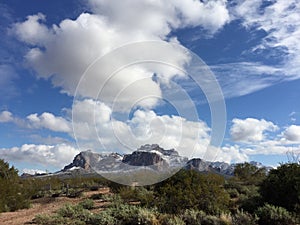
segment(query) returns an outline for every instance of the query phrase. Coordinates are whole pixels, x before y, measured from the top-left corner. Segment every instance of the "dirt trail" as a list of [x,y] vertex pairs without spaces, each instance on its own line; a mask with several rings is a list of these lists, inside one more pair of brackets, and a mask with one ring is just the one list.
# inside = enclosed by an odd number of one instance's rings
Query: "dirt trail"
[[109,193],[109,189],[102,189],[98,191],[96,191],[84,192],[84,193],[83,197],[79,198],[72,198],[62,197],[52,198],[50,197],[38,199],[32,201],[31,208],[27,209],[19,210],[15,212],[11,212],[1,213],[0,216],[0,225],[19,225],[32,224],[32,221],[37,214],[45,214],[49,215],[49,214],[53,213],[64,205],[68,203],[72,204],[76,204],[80,202],[94,194],[101,193],[106,194],[104,193]]

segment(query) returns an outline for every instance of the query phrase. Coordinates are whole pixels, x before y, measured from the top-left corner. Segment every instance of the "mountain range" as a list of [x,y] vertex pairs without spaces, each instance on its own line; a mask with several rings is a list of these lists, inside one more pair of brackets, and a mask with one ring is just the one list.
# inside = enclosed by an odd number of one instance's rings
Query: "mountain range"
[[[117,153],[96,153],[89,150],[81,152],[75,156],[73,162],[63,168],[61,172],[80,171],[86,173],[90,173],[95,172],[99,173],[118,172],[122,171],[122,172],[147,168],[151,170],[162,171],[172,168],[184,168],[189,170],[192,169],[201,172],[210,172],[228,176],[232,176],[234,172],[235,164],[230,164],[223,162],[212,162],[197,158],[188,159],[188,158],[180,156],[176,150],[174,149],[165,150],[156,144],[146,144],[129,154],[122,155]],[[258,167],[265,167],[260,163],[251,161],[250,163]],[[271,168],[266,167],[268,171]]]

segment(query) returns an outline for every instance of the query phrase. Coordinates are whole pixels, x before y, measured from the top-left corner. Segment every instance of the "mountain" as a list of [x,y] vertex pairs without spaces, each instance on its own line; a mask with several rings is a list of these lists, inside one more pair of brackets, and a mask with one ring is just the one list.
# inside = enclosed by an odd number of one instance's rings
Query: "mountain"
[[142,146],[135,151],[130,154],[121,155],[117,153],[96,153],[89,150],[82,152],[75,156],[73,162],[66,166],[64,168],[62,171],[69,171],[79,169],[83,169],[90,172],[94,171],[99,172],[112,172],[125,171],[134,169],[138,169],[141,167],[147,167],[151,169],[161,171],[170,168],[176,167],[180,167],[184,166],[188,159],[184,157],[179,156],[178,152],[173,149],[167,150],[163,149],[156,144],[151,145],[147,144]]
[[194,158],[190,160],[187,163],[184,168],[190,170],[196,170],[200,172],[210,172],[219,174],[224,175],[232,176],[234,171],[235,164],[230,164],[223,162],[212,162],[206,161],[202,159],[198,158]]
[[[99,172],[97,173],[114,172],[123,172],[148,168],[155,171],[166,171],[169,169],[183,168],[189,170],[194,170],[205,173],[209,172],[227,176],[232,176],[234,172],[235,164],[230,164],[223,162],[212,162],[197,158],[193,158],[189,160],[185,157],[180,156],[176,150],[174,149],[165,150],[156,144],[146,144],[129,154],[122,155],[117,153],[96,153],[89,150],[82,152],[75,156],[73,162],[66,166],[64,168],[61,172],[70,172],[74,170],[82,170],[83,173]],[[258,167],[258,168],[265,167],[260,163],[251,161],[250,163]],[[266,167],[267,171],[271,169],[270,167]]]
[[87,171],[91,172],[96,168],[100,170],[109,170],[112,168],[117,166],[121,161],[123,157],[120,154],[116,153],[104,153],[100,154],[92,152],[91,150],[86,150],[88,151],[81,152],[77,155],[75,157],[72,163],[64,167],[63,171],[65,171],[77,169],[81,168]]
[[124,155],[122,162],[129,165],[136,166],[156,166],[157,168],[178,167],[182,166],[189,160],[185,157],[183,157],[179,156],[178,152],[173,149],[168,150],[162,149],[159,145],[155,144],[149,145],[151,144],[147,144],[142,146],[135,151],[133,153]]

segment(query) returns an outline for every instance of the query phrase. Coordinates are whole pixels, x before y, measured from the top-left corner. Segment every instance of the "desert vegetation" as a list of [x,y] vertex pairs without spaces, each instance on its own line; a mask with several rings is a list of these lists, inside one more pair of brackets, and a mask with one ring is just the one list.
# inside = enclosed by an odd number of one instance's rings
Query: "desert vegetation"
[[[80,177],[68,178],[48,177],[20,178],[16,169],[0,159],[0,212],[4,212],[17,210],[30,207],[33,200],[47,198],[74,198],[79,200],[75,203],[69,203],[50,213],[39,213],[29,223],[43,225],[117,225],[121,224],[170,225],[184,224],[191,225],[281,225],[292,225],[300,224],[300,165],[295,163],[283,164],[267,173],[263,168],[259,168],[248,163],[238,164],[233,177],[223,177],[219,175],[208,173],[204,174],[191,170],[181,170],[174,176],[158,184],[144,187],[133,187],[125,186],[108,181],[100,177]],[[108,188],[109,192],[101,193],[96,191],[102,188]],[[87,191],[93,194],[86,195]]]

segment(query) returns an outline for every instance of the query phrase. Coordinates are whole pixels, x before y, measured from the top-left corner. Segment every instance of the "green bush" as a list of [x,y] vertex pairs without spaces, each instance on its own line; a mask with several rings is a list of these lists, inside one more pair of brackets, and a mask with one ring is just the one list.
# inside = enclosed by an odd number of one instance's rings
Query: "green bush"
[[67,191],[69,192],[66,194],[67,197],[72,198],[78,198],[82,196],[83,190],[80,190],[71,188]]
[[283,207],[290,211],[295,213],[300,214],[300,206],[299,208],[300,202],[300,164],[293,163],[289,164],[284,164],[275,169],[272,169],[262,184],[260,191],[264,201],[270,204]]
[[229,194],[225,191],[224,186],[224,178],[220,176],[212,174],[201,174],[195,171],[180,170],[177,174],[170,178],[156,185],[154,190],[155,192],[156,201],[154,202],[156,207],[160,210],[165,213],[174,213],[172,214],[181,213],[187,209],[196,209],[205,211],[207,213],[213,214],[217,214],[228,209],[229,201]]
[[291,213],[286,210],[285,208],[275,206],[268,204],[266,204],[262,207],[258,208],[258,209],[256,212],[259,218],[259,221],[258,221],[260,225],[293,225],[297,223],[291,214]]
[[94,201],[90,199],[87,199],[79,203],[79,207],[80,205],[83,209],[87,209],[90,210],[94,208]]
[[143,206],[149,207],[153,206],[154,202],[154,192],[152,191],[150,191],[143,187],[131,187],[125,186],[127,187],[121,187],[118,192],[120,196],[123,200],[127,202],[134,201],[139,201],[142,207]]

